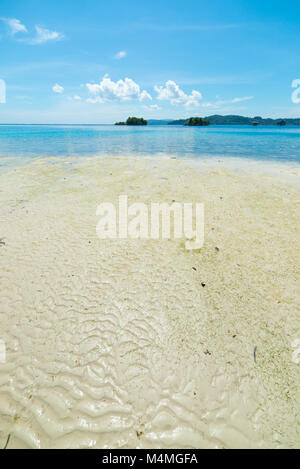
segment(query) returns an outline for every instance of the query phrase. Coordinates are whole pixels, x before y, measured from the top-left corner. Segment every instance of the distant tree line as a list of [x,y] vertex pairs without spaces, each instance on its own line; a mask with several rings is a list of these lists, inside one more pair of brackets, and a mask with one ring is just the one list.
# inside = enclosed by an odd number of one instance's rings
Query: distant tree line
[[276,119],[268,118],[263,118],[259,116],[252,117],[248,117],[236,115],[228,115],[224,116],[220,115],[213,115],[206,117],[191,117],[187,119],[167,120],[159,120],[151,119],[148,121],[143,118],[133,117],[128,117],[127,121],[116,122],[115,125],[131,126],[144,125],[173,125],[196,126],[219,125],[276,125],[280,126],[291,125],[300,125],[300,118],[288,118],[284,119],[280,118]]

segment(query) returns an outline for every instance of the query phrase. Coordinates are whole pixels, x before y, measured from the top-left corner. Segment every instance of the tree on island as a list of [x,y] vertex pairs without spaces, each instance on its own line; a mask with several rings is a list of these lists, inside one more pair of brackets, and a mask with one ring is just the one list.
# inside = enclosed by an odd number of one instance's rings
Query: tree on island
[[211,123],[209,121],[204,119],[200,117],[192,117],[188,119],[187,120],[184,124],[186,126],[207,126]]
[[146,125],[148,124],[147,120],[146,120],[142,118],[132,117],[127,117],[129,118],[125,121],[127,122],[118,122],[114,124],[117,125],[133,125],[131,126],[138,125]]
[[148,123],[145,119],[141,118],[133,117],[128,117],[127,122],[126,120],[126,125],[147,125]]

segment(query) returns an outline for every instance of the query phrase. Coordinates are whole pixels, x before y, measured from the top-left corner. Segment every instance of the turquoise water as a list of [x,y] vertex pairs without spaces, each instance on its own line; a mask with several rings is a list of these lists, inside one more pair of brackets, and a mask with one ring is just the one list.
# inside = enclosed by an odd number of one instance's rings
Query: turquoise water
[[34,125],[0,125],[0,163],[4,165],[26,162],[31,159],[43,156],[85,156],[98,155],[125,156],[130,154],[137,155],[154,155],[164,153],[180,157],[198,158],[217,157],[237,157],[264,160],[295,162],[300,163],[300,128],[295,126],[277,127],[219,126],[199,127],[164,126],[130,127],[118,127],[110,125],[87,126],[55,125],[42,126]]

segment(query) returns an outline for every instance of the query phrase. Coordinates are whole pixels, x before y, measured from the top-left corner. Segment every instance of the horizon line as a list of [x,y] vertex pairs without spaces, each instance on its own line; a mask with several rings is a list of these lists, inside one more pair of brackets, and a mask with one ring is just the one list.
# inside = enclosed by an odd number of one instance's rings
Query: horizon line
[[[116,122],[106,123],[70,123],[66,122],[62,123],[55,123],[51,122],[43,123],[36,123],[32,122],[28,123],[21,122],[15,123],[17,122],[5,122],[0,124],[1,126],[8,125],[30,125],[34,126],[41,125],[51,125],[64,126],[62,125],[76,126],[80,125],[85,126],[110,125],[115,125]],[[260,119],[265,120],[270,119],[275,121],[278,120],[299,120],[300,116],[298,117],[263,117],[259,115],[249,116],[238,114],[210,114],[201,118],[207,119],[211,117],[215,117],[216,116],[224,118],[229,117],[239,117],[249,119]],[[171,122],[181,120],[187,120],[190,118],[188,117],[164,118],[155,118],[149,117],[151,118],[144,118],[148,121],[160,121]],[[245,124],[210,124],[213,125],[247,125]],[[196,117],[195,115],[190,117]]]

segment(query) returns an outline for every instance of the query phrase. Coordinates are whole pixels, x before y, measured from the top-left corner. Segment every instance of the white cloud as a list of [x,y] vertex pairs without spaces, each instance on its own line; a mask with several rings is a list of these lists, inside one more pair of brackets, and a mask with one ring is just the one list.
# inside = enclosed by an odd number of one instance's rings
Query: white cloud
[[72,95],[74,96],[69,96],[67,97],[68,101],[78,101],[76,102],[82,101],[82,97],[78,95]]
[[33,45],[42,44],[51,41],[59,41],[63,39],[64,39],[64,35],[60,33],[55,31],[51,31],[47,29],[43,28],[39,26],[35,26],[36,32],[36,36],[32,38],[31,38],[27,41],[28,43]]
[[56,93],[60,94],[64,92],[64,88],[60,85],[59,84],[55,84],[52,88],[52,90]]
[[[203,102],[200,106],[203,108],[210,108],[214,110],[224,109],[223,106],[234,104],[253,99],[255,97],[251,96],[247,96],[243,97],[237,97],[232,99],[226,100],[221,100],[219,99],[215,102]],[[237,107],[231,107],[227,109],[237,109],[242,110],[240,109],[245,109],[247,108]],[[218,96],[217,94],[217,98],[220,98],[219,94]]]
[[98,97],[94,98],[89,98],[85,101],[92,104],[100,103],[104,103],[104,100],[102,98]]
[[251,96],[246,96],[244,97],[237,97],[230,100],[220,100],[216,102],[217,107],[218,106],[226,104],[232,104],[241,102],[253,99],[255,97]]
[[233,103],[241,102],[243,101],[250,100],[254,98],[253,96],[248,96],[244,97],[240,97],[240,98],[238,97],[233,99],[232,102]]
[[109,76],[105,75],[100,83],[101,84],[93,84],[87,83],[86,86],[91,94],[95,95],[95,98],[89,98],[87,101],[91,103],[102,103],[106,101],[112,101],[116,100],[123,101],[138,100],[140,101],[151,100],[152,98],[149,93],[145,90],[141,90],[139,85],[129,78],[121,79],[116,82],[112,81]]
[[208,102],[205,102],[201,104],[201,107],[207,108],[212,107],[219,107],[217,106],[216,105],[216,104]]
[[145,90],[141,91],[141,92],[139,96],[139,101],[152,100],[152,98],[150,94]]
[[124,51],[120,51],[116,54],[115,54],[114,58],[117,59],[121,59],[125,57],[126,57],[127,53],[127,52],[123,50]]
[[196,90],[192,90],[191,94],[187,95],[174,81],[168,80],[165,84],[165,86],[155,86],[154,89],[158,93],[157,100],[166,100],[170,101],[172,105],[182,104],[187,107],[199,106],[199,102],[202,98],[202,94]]
[[22,24],[20,20],[13,18],[1,18],[1,20],[7,24],[9,26],[11,35],[15,35],[17,33],[24,32],[28,32],[26,26]]
[[144,105],[144,109],[155,111],[153,110],[159,110],[162,108],[156,104],[151,104],[153,105],[145,106]]
[[[59,41],[63,39],[64,35],[56,31],[52,31],[41,27],[37,25],[35,26],[36,34],[34,37],[23,39],[18,39],[21,41],[26,42],[33,45],[40,44],[50,41]],[[15,18],[8,18],[0,17],[0,20],[7,24],[10,30],[12,37],[18,33],[29,33],[25,25],[21,23],[21,21]]]

